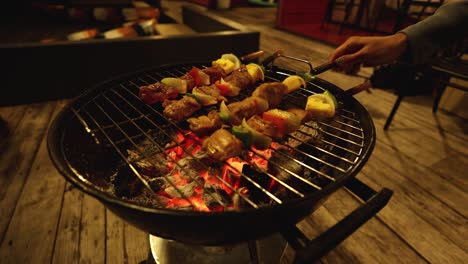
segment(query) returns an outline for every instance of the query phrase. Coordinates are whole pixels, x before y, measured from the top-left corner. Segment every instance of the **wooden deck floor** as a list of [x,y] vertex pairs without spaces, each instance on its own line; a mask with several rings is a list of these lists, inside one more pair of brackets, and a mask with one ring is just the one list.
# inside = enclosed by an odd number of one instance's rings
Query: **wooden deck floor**
[[[324,263],[462,263],[468,261],[468,193],[468,125],[466,121],[443,113],[432,115],[430,106],[431,98],[411,98],[403,102],[390,129],[384,133],[383,124],[396,97],[387,91],[374,89],[371,94],[363,93],[356,96],[372,115],[377,131],[377,141],[374,153],[358,177],[374,189],[391,188],[395,193],[390,202],[380,213],[320,261]],[[7,121],[12,133],[7,145],[2,146],[0,165],[0,263],[137,263],[146,259],[149,247],[147,235],[118,218],[97,201],[74,188],[57,172],[49,159],[46,146],[47,129],[53,118],[67,102],[62,100],[41,103],[0,108],[0,115]],[[286,49],[289,55],[307,58],[316,64],[325,62],[332,48],[323,44],[274,29],[273,25],[275,10],[268,8],[243,8],[238,10],[218,13],[261,32],[261,49],[271,52],[280,48]],[[345,190],[339,190],[321,208],[298,225],[308,235],[313,236],[328,228],[359,205],[359,201]],[[327,71],[321,77],[345,89],[360,83],[362,79]],[[370,74],[367,69],[362,71],[363,76]]]

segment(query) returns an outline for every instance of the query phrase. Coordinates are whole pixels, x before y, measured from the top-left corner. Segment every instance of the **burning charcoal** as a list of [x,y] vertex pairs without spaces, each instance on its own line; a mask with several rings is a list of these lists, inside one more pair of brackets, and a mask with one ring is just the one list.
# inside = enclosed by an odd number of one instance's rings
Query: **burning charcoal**
[[[150,157],[161,153],[161,148],[153,143],[154,142],[148,139],[144,139],[139,145],[139,150],[142,152],[143,156]],[[156,142],[158,142],[157,140]]]
[[128,154],[127,160],[130,162],[134,162],[139,160],[141,159],[139,154],[135,151],[131,150],[127,150],[127,154]]
[[141,156],[138,151],[131,150],[127,150],[128,155],[128,161],[134,164],[138,169],[151,178],[157,177],[167,173],[168,171],[167,161],[162,153],[157,153],[150,156]]
[[[260,185],[263,186],[269,186],[270,183],[272,179],[265,174],[261,172],[259,172],[252,168],[248,166],[244,166],[243,169],[243,173],[250,178],[255,182]],[[269,200],[269,199],[259,188],[254,185],[249,181],[244,179],[245,178],[241,178],[241,186],[245,186],[249,191],[249,197],[255,200],[256,201]]]
[[213,180],[208,181],[210,182],[205,182],[204,188],[207,189],[222,189],[224,185],[221,181]]
[[[152,199],[153,203],[155,203],[159,205],[159,206],[163,205],[164,207],[170,200],[171,199],[164,196],[156,195],[158,196],[154,198],[156,199]],[[157,201],[154,201],[155,200]]]
[[205,183],[205,185],[202,197],[204,201],[206,206],[211,209],[213,209],[220,206],[222,207],[226,207],[228,205],[232,203],[232,200],[228,193],[223,189],[217,188],[215,186],[208,183]]
[[269,161],[268,166],[269,171],[275,176],[279,179],[283,181],[287,181],[293,176],[292,173],[297,175],[302,176],[303,172],[303,167],[298,163],[291,158],[291,153],[284,149],[277,149],[272,155]]
[[179,161],[180,171],[180,175],[185,179],[192,179],[192,180],[196,179],[200,177],[200,173],[204,168],[202,163],[192,158],[185,158],[180,160]]
[[153,191],[156,192],[160,190],[166,183],[165,179],[161,177],[162,178],[158,178],[152,179],[152,180],[148,182]]
[[198,186],[196,182],[192,182],[190,183],[185,185],[179,186],[177,186],[178,191],[172,186],[164,189],[166,190],[163,190],[172,197],[179,198],[186,198],[192,196],[194,193],[194,187]]
[[163,177],[157,178],[163,181],[164,182],[162,188],[167,188],[172,186],[172,184],[176,184],[174,183],[178,181],[178,178],[174,176],[165,176],[167,177]]
[[287,141],[287,145],[292,147],[296,147],[304,143],[301,142],[306,142],[310,144],[317,145],[322,145],[322,135],[320,132],[320,128],[317,123],[313,122],[309,122],[308,121],[307,126],[301,126],[300,131],[301,132],[298,131],[291,133],[291,137],[289,137]]

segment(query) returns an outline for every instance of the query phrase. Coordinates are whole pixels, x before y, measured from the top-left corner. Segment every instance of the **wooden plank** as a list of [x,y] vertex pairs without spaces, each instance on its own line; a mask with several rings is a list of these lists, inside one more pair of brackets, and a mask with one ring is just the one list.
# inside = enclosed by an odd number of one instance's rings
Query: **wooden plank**
[[[431,120],[431,109],[417,110],[409,111],[413,108],[399,112],[401,121],[396,122],[397,126],[407,129],[393,129],[384,134],[382,127],[386,116],[381,114],[381,107],[391,107],[391,100],[385,103],[385,99],[377,98],[372,95],[365,95],[360,98],[366,107],[368,102],[373,100],[371,111],[375,120],[378,141],[374,153],[381,148],[388,149],[381,154],[382,160],[388,161],[403,175],[407,175],[408,180],[420,186],[454,209],[458,211],[466,217],[468,213],[468,208],[463,204],[467,197],[466,191],[468,184],[468,180],[461,171],[456,168],[466,166],[466,163],[460,162],[455,168],[443,163],[450,157],[461,157],[466,156],[468,136],[459,129],[454,129],[443,135],[437,133],[435,127],[425,122],[414,116],[421,116],[427,120]],[[452,173],[439,173],[432,168],[437,166],[439,170]],[[444,122],[449,122],[450,118],[442,114]],[[381,102],[377,110],[375,103],[377,100]],[[452,118],[453,123],[458,118]]]
[[16,130],[17,125],[19,124],[25,113],[27,107],[24,105],[19,106],[4,106],[0,107],[0,154],[5,150],[7,145],[11,139],[13,134],[12,132]]
[[[44,135],[38,152],[34,161],[22,193],[19,199],[4,240],[0,248],[0,262],[5,263],[29,263],[33,262],[42,263],[50,262],[56,233],[56,228],[60,214],[61,205],[65,184],[65,180],[55,169],[49,158],[47,147],[46,135]],[[61,110],[65,102],[59,102],[54,112],[54,117]]]
[[[336,248],[341,256],[345,256],[344,263],[420,263],[425,261],[421,257],[390,229],[379,220],[374,217],[344,241]],[[318,219],[306,218],[313,229],[319,222],[327,222],[327,228],[350,213],[355,208],[361,204],[347,191],[340,189],[331,196],[323,205],[325,209]],[[324,262],[332,263],[336,261],[332,258],[325,258]],[[329,221],[333,218],[335,218],[334,222]],[[382,211],[386,211],[385,207]]]
[[[437,178],[440,178],[450,182],[457,186],[462,190],[468,189],[468,178],[464,176],[463,172],[467,165],[462,159],[466,154],[468,136],[465,132],[468,126],[462,124],[459,118],[442,114],[437,115],[435,120],[431,113],[430,109],[416,110],[418,107],[407,109],[399,109],[398,114],[401,117],[393,123],[389,131],[384,134],[382,130],[383,124],[393,101],[386,98],[395,96],[385,91],[376,90],[375,95],[368,95],[360,96],[360,99],[372,114],[377,128],[377,137],[378,141],[386,144],[392,148],[398,150],[398,155],[406,159],[411,159],[410,164],[415,163],[432,171],[438,174]],[[422,116],[424,121],[418,120],[412,120],[413,116]],[[387,97],[383,95],[376,97],[380,93],[387,93]],[[421,133],[428,133],[430,137],[419,134]],[[379,101],[378,109],[374,102]],[[382,111],[382,107],[388,109],[388,111]],[[445,192],[439,196],[443,199]]]
[[468,156],[465,156],[457,154],[453,154],[433,164],[429,167],[429,171],[430,170],[444,178],[449,179],[454,185],[459,186],[463,190],[468,190],[468,177],[466,177],[466,173],[468,170]]
[[80,232],[80,247],[79,249],[80,263],[105,263],[105,257],[106,251],[105,244],[106,240],[105,217],[105,207],[96,199],[88,195],[84,195],[82,203],[82,210]]
[[[381,165],[385,165],[392,169],[396,173],[400,175],[404,178],[404,182],[412,186],[418,186],[458,212],[465,217],[468,215],[468,210],[466,203],[468,196],[465,189],[444,178],[443,175],[436,172],[429,167],[419,165],[414,157],[408,157],[400,151],[388,146],[384,144],[379,144],[379,147],[374,149],[374,154],[371,158],[372,163],[369,162],[364,169],[375,164],[376,170],[378,170]],[[463,173],[458,176],[463,177]],[[381,176],[376,175],[376,179]],[[466,164],[458,166],[466,166]],[[378,171],[374,172],[378,175]]]
[[0,118],[2,118],[7,124],[10,130],[13,131],[15,130],[20,121],[23,117],[26,111],[27,107],[26,105],[17,105],[13,106],[4,106],[0,107]]
[[[405,100],[396,114],[400,116],[392,125],[390,129],[384,136],[393,134],[403,127],[407,130],[417,131],[431,135],[426,141],[418,135],[412,137],[418,145],[425,145],[429,146],[430,155],[438,158],[426,160],[422,157],[416,161],[423,165],[434,167],[443,166],[445,160],[450,161],[446,157],[462,157],[467,155],[468,143],[468,135],[466,132],[468,128],[468,124],[459,118],[442,114],[432,115],[429,108],[430,104],[425,107],[421,107],[413,103],[405,103]],[[456,170],[452,173],[443,173],[441,176],[451,181],[461,185],[464,189],[468,188],[468,179],[461,174],[457,173],[457,166],[447,166],[447,168]],[[393,95],[387,96],[384,94],[372,99],[382,101],[394,97]],[[380,115],[380,118],[374,118],[374,120],[379,121],[379,119],[383,122],[385,115]],[[412,148],[413,154],[417,148],[413,144]],[[420,153],[411,155],[414,157],[420,157]],[[393,103],[392,99],[389,103],[388,110]],[[383,107],[387,104],[383,101],[380,105]],[[465,163],[455,163],[459,166]],[[377,95],[384,92],[378,91]],[[437,148],[431,148],[435,144]],[[413,100],[412,97],[407,100]]]
[[127,223],[110,211],[106,209],[107,221],[107,234],[106,263],[139,263],[147,259],[149,248],[149,239],[148,234]]
[[132,264],[136,264],[146,260],[148,256],[149,250],[149,235],[141,230],[126,222],[124,222],[124,233],[125,251],[127,258],[128,263]]
[[45,132],[53,111],[55,107],[55,103],[42,103],[40,104],[33,104],[29,106],[22,120],[18,126],[13,132],[9,144],[7,144],[0,161],[0,212],[0,240],[2,242],[9,224],[17,202],[32,165],[33,161]]
[[[468,233],[468,220],[449,208],[430,193],[415,184],[408,184],[407,178],[375,156],[371,158],[371,161],[363,168],[362,177],[364,181],[374,188],[378,189],[384,186],[392,189],[396,192],[391,202],[387,207],[389,208],[381,213],[380,217],[397,232],[414,246],[414,247],[431,261],[437,262],[446,261],[453,263],[459,260],[468,258],[466,251],[468,247],[466,240]],[[454,256],[445,253],[451,251]]]
[[[408,143],[406,139],[393,135],[395,140],[399,143],[390,143],[386,140],[389,138],[380,137],[376,148],[373,155],[380,155],[382,161],[386,161],[402,175],[408,175],[407,180],[412,183],[420,186],[463,215],[468,217],[468,208],[464,205],[468,197],[466,190],[453,183],[450,178],[459,177],[461,182],[464,174],[456,175],[447,175],[435,173],[427,164],[423,165],[426,155],[421,151],[413,155],[409,153],[411,148],[419,149],[412,143]],[[424,137],[418,135],[419,139],[424,141]],[[431,142],[431,145],[436,145],[436,142]],[[441,156],[440,159],[446,159]]]
[[112,264],[115,263],[127,263],[126,257],[124,255],[125,250],[124,243],[124,222],[120,218],[110,211],[111,210],[106,209],[106,263]]
[[[318,209],[306,219],[302,221],[298,224],[298,228],[310,239],[312,239],[327,230],[331,227],[337,222],[336,218],[329,213],[326,208],[322,206]],[[320,263],[328,263],[330,262],[335,263],[351,263],[351,261],[355,260],[355,256],[349,256],[345,255],[342,247],[338,246],[323,257],[321,258]]]
[[[437,130],[437,125],[427,126],[431,117],[427,117],[426,121],[414,119],[413,115],[407,115],[403,112],[398,120],[395,119],[389,131],[384,133],[382,129],[386,116],[385,114],[378,114],[380,118],[373,118],[377,128],[378,137],[388,143],[394,145],[410,155],[417,156],[424,160],[424,164],[430,165],[451,154],[456,153],[462,153],[466,155],[468,145],[467,141],[468,137],[462,133],[455,134],[449,133],[440,134]],[[382,107],[386,104],[381,103]],[[363,104],[368,108],[367,104]]]
[[[426,261],[420,256],[389,228],[377,218],[373,218],[320,260],[320,263],[423,263]],[[355,208],[360,205],[354,197],[342,189],[330,196],[323,206],[319,208],[312,214],[298,224],[298,228],[310,239],[312,239],[323,232],[327,230]],[[288,247],[282,263],[290,263],[294,255],[294,250]]]
[[80,223],[82,211],[82,203],[84,194],[79,190],[73,187],[70,183],[66,184],[65,192],[63,197],[62,210],[56,238],[53,259],[53,263],[61,264],[62,263],[68,263],[70,264],[79,263],[80,231]]

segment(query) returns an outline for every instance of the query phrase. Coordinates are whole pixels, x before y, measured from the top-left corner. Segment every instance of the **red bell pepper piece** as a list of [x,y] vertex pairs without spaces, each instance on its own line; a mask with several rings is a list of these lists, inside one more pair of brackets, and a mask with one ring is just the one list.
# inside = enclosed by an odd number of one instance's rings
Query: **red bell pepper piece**
[[287,120],[279,116],[268,112],[264,112],[262,115],[262,118],[267,121],[269,121],[275,125],[278,129],[278,131],[280,134],[284,134],[287,130],[288,127]]
[[229,92],[230,88],[229,84],[228,83],[224,84],[221,84],[219,80],[215,82],[215,86],[220,90],[221,94],[221,95],[225,95]]
[[201,85],[202,83],[202,81],[199,75],[199,69],[195,67],[193,67],[189,72],[190,75],[194,78],[195,82],[195,86],[197,87]]

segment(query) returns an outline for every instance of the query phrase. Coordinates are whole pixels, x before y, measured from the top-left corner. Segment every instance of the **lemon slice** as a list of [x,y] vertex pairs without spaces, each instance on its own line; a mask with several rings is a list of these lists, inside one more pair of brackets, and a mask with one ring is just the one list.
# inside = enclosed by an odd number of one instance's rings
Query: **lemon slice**
[[254,81],[261,80],[263,81],[265,76],[263,71],[261,67],[258,65],[254,63],[249,63],[251,64],[246,65],[247,70],[250,75],[256,80]]
[[303,78],[297,75],[292,75],[294,76],[290,76],[283,80],[283,84],[285,84],[288,88],[288,93],[289,93],[296,90],[301,87],[306,87],[306,83]]
[[234,65],[234,70],[240,68],[241,64],[241,62],[238,57],[231,53],[227,54],[223,54],[221,57],[221,59],[225,59],[231,61]]

